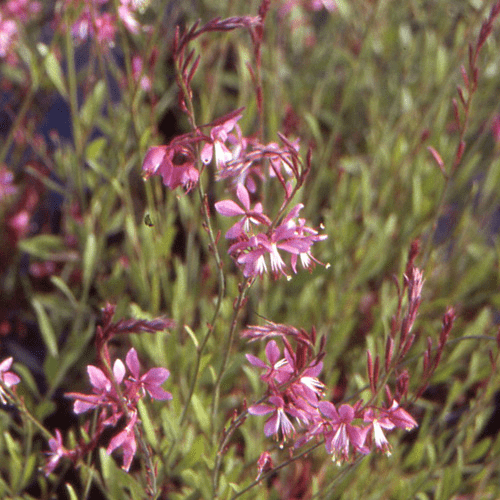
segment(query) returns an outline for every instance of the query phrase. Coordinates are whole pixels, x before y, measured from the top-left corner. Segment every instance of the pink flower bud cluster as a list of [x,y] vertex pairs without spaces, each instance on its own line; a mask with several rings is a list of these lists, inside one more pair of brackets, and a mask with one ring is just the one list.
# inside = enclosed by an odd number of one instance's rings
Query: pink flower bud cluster
[[138,402],[147,394],[155,400],[164,401],[172,399],[172,395],[161,387],[170,374],[166,368],[153,368],[141,375],[141,369],[136,350],[132,348],[126,355],[125,364],[119,359],[114,362],[112,377],[107,376],[104,371],[95,366],[89,365],[87,370],[93,390],[93,394],[67,393],[67,397],[74,399],[74,413],[81,414],[93,409],[98,411],[96,430],[90,443],[86,443],[73,450],[67,450],[63,447],[61,433],[56,429],[56,438],[49,441],[49,446],[51,450],[45,469],[47,475],[53,471],[63,456],[75,461],[81,456],[95,447],[100,436],[107,427],[115,427],[124,416],[126,422],[125,427],[113,436],[107,448],[107,453],[111,454],[116,448],[121,448],[123,452],[123,469],[128,472],[137,448],[136,435],[136,428],[138,421]]
[[[262,370],[261,379],[267,384],[267,392],[263,401],[249,407],[248,412],[253,415],[268,415],[264,428],[264,435],[273,436],[280,441],[280,448],[288,439],[294,439],[296,449],[313,438],[323,438],[326,450],[338,464],[351,459],[356,453],[367,454],[374,447],[390,455],[390,445],[384,433],[397,428],[409,431],[417,426],[417,422],[400,406],[398,401],[394,398],[386,408],[364,404],[363,400],[359,400],[352,406],[348,404],[335,405],[331,402],[323,399],[325,387],[319,378],[323,365],[321,348],[319,354],[312,356],[312,347],[315,335],[308,336],[306,332],[282,325],[269,324],[264,327],[250,327],[243,332],[243,336],[255,340],[264,338],[279,337],[284,343],[283,355],[275,339],[268,341],[265,350],[267,363],[251,354],[246,355],[248,361],[254,366]],[[287,337],[295,338],[296,344],[295,351]]]

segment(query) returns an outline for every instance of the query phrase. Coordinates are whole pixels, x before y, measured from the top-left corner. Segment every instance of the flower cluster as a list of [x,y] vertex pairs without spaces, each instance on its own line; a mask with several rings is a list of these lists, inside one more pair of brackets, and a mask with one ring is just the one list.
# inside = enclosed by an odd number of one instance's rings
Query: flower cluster
[[[275,143],[264,145],[253,139],[243,137],[237,123],[243,111],[239,109],[214,122],[208,136],[199,130],[176,138],[168,145],[152,147],[147,153],[143,165],[145,178],[157,174],[162,176],[164,184],[171,189],[182,186],[189,190],[198,182],[200,173],[196,165],[208,165],[214,161],[218,179],[231,179],[239,204],[232,200],[223,200],[214,204],[217,212],[225,217],[241,217],[226,233],[226,238],[232,240],[228,252],[242,269],[245,277],[261,276],[270,269],[274,277],[281,275],[287,276],[287,266],[280,252],[289,253],[291,270],[296,273],[299,260],[303,267],[309,269],[319,261],[312,256],[311,248],[314,243],[326,239],[326,235],[320,235],[318,231],[306,225],[306,221],[298,216],[304,205],[300,203],[285,212],[295,193],[302,183],[307,172],[300,159],[298,141],[292,143],[282,136],[283,147]],[[257,201],[252,208],[251,196],[256,196],[258,181],[264,182],[272,178],[277,178],[283,188],[284,198],[279,214],[273,220],[264,211],[262,203]]]
[[[161,387],[170,374],[166,368],[153,368],[142,375],[136,350],[132,348],[128,351],[124,364],[120,359],[116,360],[113,366],[112,375],[108,376],[104,371],[95,366],[89,365],[87,371],[93,390],[93,394],[71,393],[65,395],[74,400],[74,410],[75,414],[81,414],[93,409],[98,410],[98,419],[96,429],[92,441],[74,450],[66,450],[63,446],[60,433],[56,429],[56,438],[49,441],[51,451],[45,469],[46,475],[53,471],[62,457],[68,457],[74,461],[95,445],[98,438],[107,427],[116,425],[124,417],[126,422],[124,429],[116,434],[110,441],[106,453],[111,454],[116,448],[123,448],[123,469],[128,472],[137,448],[136,438],[138,418],[137,404],[147,393],[153,399],[163,401],[172,399],[172,395]],[[126,378],[127,367],[129,373]]]
[[[313,438],[322,437],[328,454],[332,455],[332,459],[339,464],[352,458],[355,453],[368,454],[373,446],[390,455],[390,445],[384,433],[397,428],[410,430],[416,427],[417,423],[410,414],[401,407],[396,399],[392,399],[386,409],[359,401],[352,406],[348,404],[335,405],[331,402],[323,399],[325,386],[318,378],[323,367],[321,350],[316,356],[312,356],[312,349],[315,339],[314,329],[310,336],[305,331],[269,322],[265,327],[250,327],[242,334],[252,340],[274,337],[280,338],[284,342],[283,356],[277,342],[273,339],[268,341],[265,350],[267,363],[250,354],[246,355],[248,362],[262,371],[261,379],[267,384],[267,392],[264,401],[249,407],[248,412],[253,415],[270,415],[264,425],[264,435],[273,436],[280,441],[280,448],[290,438],[295,439],[295,447],[299,447]],[[292,349],[289,336],[296,340],[296,350]]]

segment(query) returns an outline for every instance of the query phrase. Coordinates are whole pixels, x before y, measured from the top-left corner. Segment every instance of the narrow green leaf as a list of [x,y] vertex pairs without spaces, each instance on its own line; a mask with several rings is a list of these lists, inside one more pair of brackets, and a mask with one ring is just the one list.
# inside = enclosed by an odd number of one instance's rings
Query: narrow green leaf
[[86,243],[84,252],[83,271],[83,284],[85,289],[88,290],[90,286],[91,281],[94,274],[97,256],[97,246],[96,239],[95,235],[91,233],[88,237]]
[[64,76],[58,60],[53,52],[51,52],[44,58],[44,65],[48,76],[51,81],[59,92],[63,97],[67,98],[68,95],[67,86],[64,80]]
[[93,88],[91,93],[86,100],[82,106],[80,110],[80,116],[82,123],[88,127],[92,125],[94,121],[94,117],[98,115],[103,104],[106,93],[106,86],[103,80],[99,80]]
[[58,276],[52,275],[50,278],[52,284],[56,286],[66,297],[74,308],[78,308],[78,302],[70,289],[66,283]]
[[75,491],[73,487],[70,483],[65,483],[66,488],[69,495],[70,500],[78,500],[78,496]]
[[25,239],[18,242],[18,246],[20,250],[40,259],[47,260],[65,260],[66,256],[69,260],[73,260],[74,256],[71,259],[71,253],[66,251],[63,239],[59,236],[47,234],[41,234],[31,238]]
[[200,426],[204,432],[208,431],[210,423],[209,416],[207,410],[200,400],[197,394],[193,394],[192,401],[191,401],[195,415],[197,419]]
[[39,300],[34,296],[31,301],[32,305],[35,310],[43,340],[51,356],[56,357],[58,356],[57,338],[53,328],[50,320],[43,306]]

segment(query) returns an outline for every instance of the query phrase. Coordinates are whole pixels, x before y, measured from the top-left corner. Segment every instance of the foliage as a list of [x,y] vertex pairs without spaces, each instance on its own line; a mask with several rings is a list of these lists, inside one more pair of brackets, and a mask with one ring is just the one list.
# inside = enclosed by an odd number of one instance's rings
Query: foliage
[[[92,2],[10,0],[0,5],[0,63],[2,96],[0,154],[0,334],[0,498],[287,498],[494,499],[500,497],[499,384],[500,132],[498,44],[500,2],[485,0],[427,2],[325,1],[230,2],[159,0]],[[243,157],[255,181],[237,189],[227,172]],[[349,452],[337,450],[331,436],[342,427],[351,437]],[[375,439],[374,420],[388,433],[388,445]],[[269,260],[277,242],[284,264]],[[265,270],[253,261],[257,249],[268,263]],[[294,433],[279,416],[285,407]],[[303,375],[314,389],[304,396]],[[305,397],[309,406],[291,407]]]

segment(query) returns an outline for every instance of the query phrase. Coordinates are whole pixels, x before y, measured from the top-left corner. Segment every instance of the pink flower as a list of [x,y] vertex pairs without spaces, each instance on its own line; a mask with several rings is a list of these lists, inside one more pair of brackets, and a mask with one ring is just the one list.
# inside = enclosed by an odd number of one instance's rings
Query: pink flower
[[276,341],[272,340],[267,343],[265,351],[269,364],[269,366],[258,358],[250,354],[246,354],[246,359],[254,366],[266,369],[266,373],[261,376],[262,381],[269,383],[275,380],[280,384],[285,383],[290,377],[293,370],[289,365],[287,359],[281,357],[281,353]]
[[128,0],[121,0],[121,4],[118,8],[118,14],[124,25],[130,33],[134,34],[138,34],[140,30],[140,25],[137,20],[133,16],[133,14],[129,6],[131,2]]
[[121,447],[123,451],[123,469],[128,472],[137,448],[137,445],[135,437],[135,432],[134,428],[137,421],[137,411],[131,412],[131,417],[124,430],[112,438],[106,451],[109,456],[117,448]]
[[271,221],[263,212],[262,204],[259,201],[251,211],[250,198],[247,190],[242,184],[238,184],[237,189],[237,195],[243,207],[231,200],[225,200],[215,203],[216,210],[223,216],[238,216],[243,215],[242,219],[232,226],[227,232],[225,237],[229,239],[235,239],[250,231],[250,223],[257,224],[263,224],[269,226]]
[[395,425],[385,416],[376,416],[375,412],[371,407],[365,411],[364,416],[364,422],[371,422],[370,428],[372,435],[373,440],[377,448],[385,452],[388,457],[391,453],[391,447],[384,433],[383,429],[387,430],[391,430],[395,428]]
[[[19,376],[12,372],[8,371],[11,367],[13,362],[13,358],[9,357],[0,363],[0,379],[3,384],[8,388],[9,388],[19,383],[21,380]],[[5,392],[0,385],[0,400],[3,404],[7,404],[5,397]]]
[[325,444],[327,452],[332,454],[334,460],[340,463],[349,458],[349,450],[351,443],[356,451],[366,454],[370,451],[364,445],[369,427],[359,427],[351,423],[355,417],[355,410],[349,405],[345,404],[341,406],[338,411],[333,404],[327,401],[321,401],[318,406],[321,413],[328,419],[327,423],[331,426],[332,430],[325,433]]
[[[102,370],[95,366],[89,365],[87,371],[94,393],[89,395],[78,393],[67,393],[66,396],[75,400],[74,405],[74,412],[77,414],[85,413],[91,409],[101,406],[111,406],[117,410],[117,395],[112,383],[106,376]],[[116,383],[121,384],[125,374],[125,367],[122,361],[117,358],[113,368],[113,373]]]
[[298,203],[278,226],[268,234],[261,233],[233,244],[228,251],[238,262],[244,266],[243,273],[245,277],[261,275],[267,271],[266,255],[269,259],[272,272],[276,276],[280,273],[286,276],[286,264],[281,255],[279,250],[287,252],[292,255],[291,263],[293,271],[296,272],[296,263],[299,256],[307,266],[313,260],[318,261],[312,257],[310,249],[314,242],[322,240],[327,236],[320,236],[313,230],[304,226],[303,221],[298,223],[294,221],[303,205]]
[[13,55],[13,46],[15,39],[17,35],[17,27],[15,22],[9,19],[3,19],[0,12],[0,57],[5,58]]
[[132,347],[128,352],[126,358],[126,364],[130,371],[133,377],[131,379],[132,383],[126,380],[126,384],[129,386],[129,390],[132,386],[136,390],[140,390],[143,394],[147,391],[152,398],[158,400],[172,400],[172,394],[166,391],[161,388],[162,383],[169,377],[170,373],[167,369],[159,367],[160,368],[153,368],[148,371],[144,375],[140,376],[140,366],[136,350]]
[[55,431],[56,437],[49,439],[49,447],[51,451],[46,454],[49,458],[47,462],[44,467],[44,472],[47,477],[57,466],[61,458],[65,457],[69,457],[73,454],[64,448],[62,438],[60,431],[57,428]]
[[168,187],[172,190],[181,185],[189,191],[198,181],[199,177],[199,173],[195,166],[194,157],[191,150],[179,144],[175,144],[170,146],[161,146],[151,147],[144,158],[143,165],[144,176],[147,180],[151,175],[161,175],[163,180],[164,185]]
[[[295,430],[285,411],[285,404],[283,398],[279,396],[270,396],[268,399],[270,405],[264,404],[251,406],[248,410],[251,415],[265,415],[272,412],[271,417],[266,422],[264,426],[264,434],[268,437],[275,434],[277,439],[280,432],[281,434],[283,443],[289,437],[295,433]],[[287,406],[286,411],[292,414],[292,416],[298,416],[296,410]]]
[[95,20],[96,34],[97,41],[100,43],[112,44],[114,42],[116,31],[116,22],[115,17],[108,13],[103,13],[102,15],[96,16]]
[[418,426],[418,424],[409,413],[399,406],[399,404],[395,399],[390,408],[381,412],[381,414],[394,424],[394,426],[408,431]]
[[224,143],[229,139],[237,143],[237,138],[233,135],[229,134],[235,127],[238,120],[242,117],[241,112],[235,116],[232,116],[221,124],[213,127],[210,133],[210,137],[211,141],[206,143],[202,149],[200,156],[203,163],[208,164],[210,163],[214,154],[217,168],[220,169],[233,159],[233,154]]

